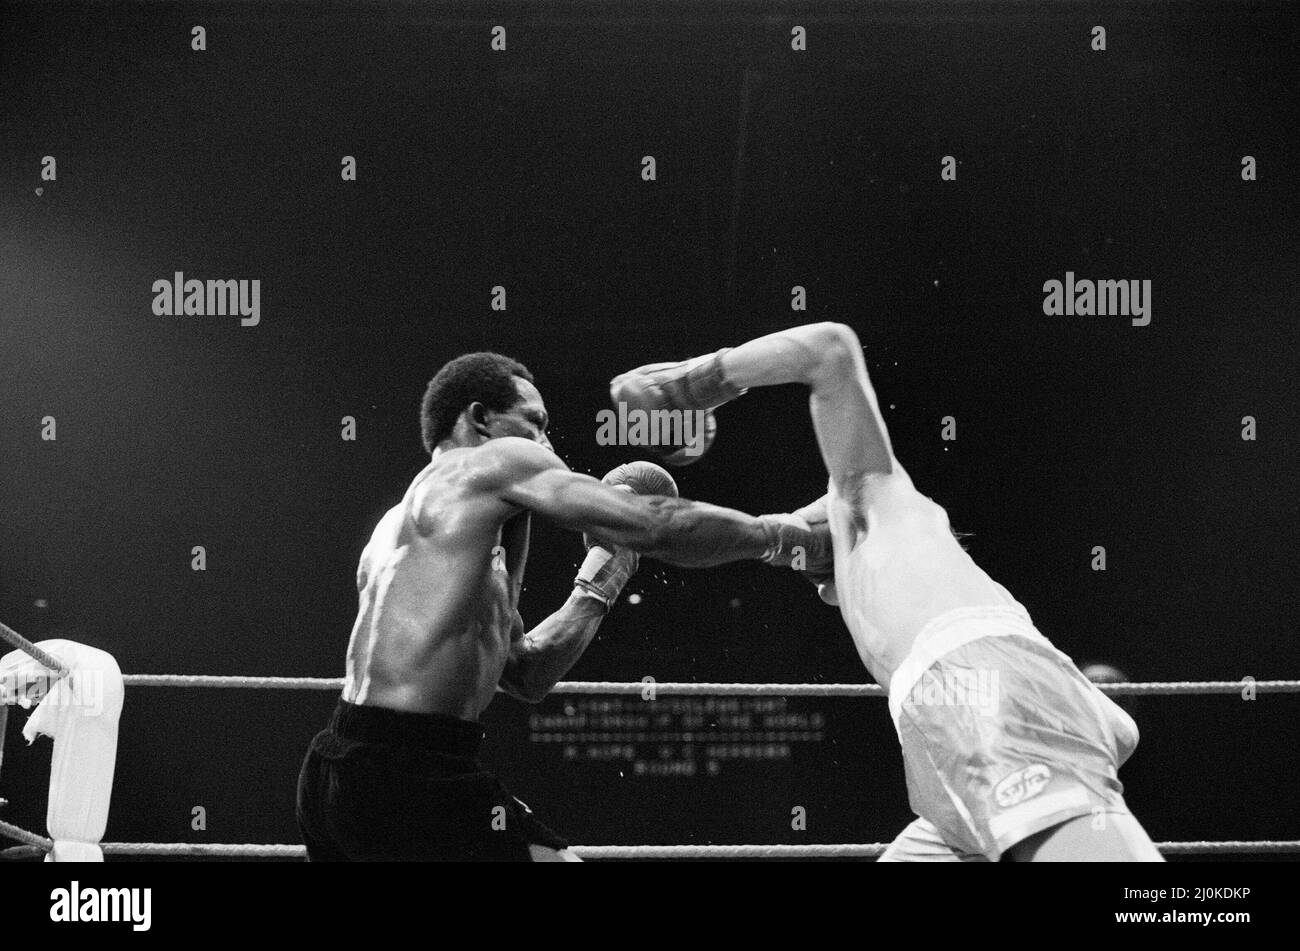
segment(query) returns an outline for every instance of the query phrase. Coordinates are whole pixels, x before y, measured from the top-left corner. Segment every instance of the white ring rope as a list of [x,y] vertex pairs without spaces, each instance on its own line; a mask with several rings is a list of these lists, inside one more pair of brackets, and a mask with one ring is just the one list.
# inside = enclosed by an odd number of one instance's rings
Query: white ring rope
[[[878,857],[888,847],[888,843],[864,844],[754,845],[654,845],[615,846],[572,846],[571,850],[583,859],[717,859]],[[104,855],[127,856],[302,859],[306,857],[305,846],[280,844],[140,843],[104,843]],[[1300,853],[1300,840],[1157,842],[1157,848],[1165,855],[1228,854],[1281,854]],[[53,847],[51,841],[0,821],[0,831],[29,845],[5,851],[13,857],[35,857]]]
[[11,646],[24,652],[48,669],[55,672],[61,676],[65,676],[70,671],[63,663],[0,621],[0,639],[8,642]]
[[[807,684],[658,682],[650,678],[637,682],[559,682],[551,692],[559,694],[679,696],[885,696],[883,687],[873,684]],[[814,858],[877,857],[888,847],[887,843],[787,845],[687,845],[573,846],[572,851],[585,859],[734,858]],[[125,686],[147,687],[327,690],[342,690],[342,678],[281,677],[137,674],[123,676]],[[104,855],[241,857],[245,858],[306,858],[305,846],[279,844],[141,843],[104,843]],[[1189,695],[1300,692],[1300,680],[1258,681],[1248,677],[1238,681],[1187,681],[1096,684],[1103,693],[1117,696],[1150,695]],[[1300,852],[1300,841],[1271,840],[1243,841],[1202,841],[1157,843],[1161,853],[1176,855],[1263,853],[1276,854]],[[0,820],[0,834],[24,845],[0,852],[0,857],[29,857],[53,850],[52,840]],[[0,636],[58,673],[68,672],[60,662],[2,624]]]
[[[661,682],[648,680],[639,682],[583,681],[557,683],[551,692],[559,694],[639,695],[651,693],[655,696],[885,696],[884,688],[874,684],[841,684],[715,683]],[[341,678],[326,678],[136,674],[123,677],[126,686],[257,689],[341,690],[344,682]],[[1096,685],[1102,692],[1113,696],[1238,694],[1247,691],[1258,693],[1300,693],[1300,680],[1258,680],[1245,678],[1237,681],[1192,681],[1101,683]]]
[[[673,696],[885,696],[884,688],[874,684],[774,684],[659,682],[647,678],[639,682],[559,682],[550,692],[562,694],[581,694]],[[342,690],[343,679],[335,678],[136,674],[123,677],[125,686],[258,689]],[[1258,681],[1248,676],[1237,681],[1189,681],[1097,684],[1101,691],[1114,696],[1139,695],[1179,695],[1253,693],[1300,693],[1300,680]],[[61,662],[0,622],[0,639],[27,653],[43,665],[62,676],[70,672]]]
[[8,838],[37,848],[46,852],[53,850],[53,841],[37,834],[0,820],[0,834]]
[[339,678],[184,675],[159,675],[139,674],[135,675],[125,675],[123,679],[126,686],[149,687],[169,687],[310,690],[340,690],[345,682]]

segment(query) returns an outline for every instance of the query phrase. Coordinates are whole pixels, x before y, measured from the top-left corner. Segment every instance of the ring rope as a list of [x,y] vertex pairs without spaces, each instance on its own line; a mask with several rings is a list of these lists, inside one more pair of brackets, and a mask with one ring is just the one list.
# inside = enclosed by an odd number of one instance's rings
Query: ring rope
[[65,676],[70,672],[68,667],[52,655],[40,648],[0,621],[0,638],[7,642],[16,649],[22,650],[43,666],[58,673],[60,677]]
[[46,854],[46,850],[37,847],[29,846],[17,846],[0,850],[0,861],[14,861],[28,859],[36,859],[41,858]]
[[[574,846],[570,849],[583,859],[819,858],[878,857],[888,848],[888,843],[865,844],[755,845],[646,845],[624,846]],[[102,848],[105,855],[122,856],[252,858],[306,858],[305,846],[285,844],[139,843],[105,843]],[[1165,855],[1228,854],[1281,854],[1300,853],[1300,840],[1230,840],[1222,841],[1157,842],[1157,848]],[[0,852],[0,858],[21,858],[36,857],[54,847],[52,841],[0,821],[0,832],[29,844]]]
[[341,689],[344,683],[342,678],[276,677],[242,676],[178,675],[160,675],[139,674],[123,676],[125,686],[148,687],[173,687],[306,690],[332,690]]
[[[569,694],[641,695],[647,688],[667,696],[885,696],[882,686],[871,684],[775,684],[650,682],[559,682],[551,692]],[[826,845],[756,845],[576,846],[571,849],[581,857],[590,859],[673,858],[875,857],[887,849],[887,843]],[[127,675],[123,679],[127,686],[341,690],[342,678],[181,675]],[[104,855],[201,856],[264,858],[302,858],[307,854],[304,846],[276,844],[105,843]],[[1102,692],[1112,695],[1184,695],[1231,694],[1247,688],[1257,693],[1300,693],[1300,680],[1255,681],[1248,678],[1238,681],[1187,681],[1096,684]],[[1165,854],[1286,853],[1300,852],[1300,840],[1160,842],[1157,847]],[[53,850],[54,841],[0,820],[0,834],[24,845],[0,852],[2,858],[30,857]],[[62,676],[71,672],[65,665],[0,621],[0,638]]]
[[1,820],[0,821],[0,834],[13,840],[38,849],[44,852],[52,851],[54,845],[53,840],[44,837]]
[[[874,684],[815,684],[727,683],[574,681],[557,683],[551,693],[567,694],[639,695],[651,689],[655,695],[672,696],[885,696],[884,688]],[[281,677],[137,674],[124,676],[126,686],[159,687],[337,690],[342,688],[344,681],[339,678]],[[1189,681],[1100,683],[1095,685],[1104,693],[1117,696],[1235,694],[1248,689],[1256,693],[1300,693],[1300,680],[1258,680],[1244,679],[1237,681]]]
[[[705,845],[573,846],[571,850],[584,859],[826,857],[875,857],[883,853],[890,843],[791,845]],[[202,855],[268,857],[306,857],[306,847],[290,845],[252,845],[141,843],[109,843],[104,846],[105,855]],[[1300,853],[1300,841],[1262,841],[1202,841],[1157,843],[1157,847],[1166,854]]]

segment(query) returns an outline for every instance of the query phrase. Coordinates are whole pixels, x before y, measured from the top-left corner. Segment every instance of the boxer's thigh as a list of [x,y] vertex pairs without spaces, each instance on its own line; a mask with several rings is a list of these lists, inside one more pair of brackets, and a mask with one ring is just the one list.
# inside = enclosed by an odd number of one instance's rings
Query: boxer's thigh
[[549,847],[530,843],[529,850],[532,862],[581,862],[582,860],[570,849],[556,850]]
[[884,862],[988,862],[984,856],[955,849],[946,843],[933,823],[919,817],[911,823],[897,836],[877,861]]
[[1137,819],[1127,812],[1107,812],[1095,815],[1080,816],[1039,832],[1018,843],[1009,850],[1014,862],[1070,862],[1085,861],[1108,862],[1162,862],[1164,858]]

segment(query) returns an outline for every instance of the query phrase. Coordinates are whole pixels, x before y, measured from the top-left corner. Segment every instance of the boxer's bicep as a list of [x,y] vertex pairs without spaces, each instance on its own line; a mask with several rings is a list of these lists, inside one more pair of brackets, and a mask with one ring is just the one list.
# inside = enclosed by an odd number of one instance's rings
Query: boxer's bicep
[[358,564],[356,579],[357,589],[359,593],[364,592],[369,582],[370,568],[370,548],[368,544],[363,551]]
[[503,503],[533,512],[566,529],[586,533],[603,545],[645,551],[656,548],[669,528],[673,513],[690,507],[691,503],[668,496],[637,495],[625,486],[610,486],[591,476],[572,472],[554,453],[536,443],[510,437],[492,440],[499,463],[494,489]]
[[602,544],[640,549],[652,543],[658,522],[650,497],[641,497],[609,486],[592,477],[565,470],[550,469],[521,480],[509,488],[505,494],[506,500],[523,507],[567,529],[588,533]]

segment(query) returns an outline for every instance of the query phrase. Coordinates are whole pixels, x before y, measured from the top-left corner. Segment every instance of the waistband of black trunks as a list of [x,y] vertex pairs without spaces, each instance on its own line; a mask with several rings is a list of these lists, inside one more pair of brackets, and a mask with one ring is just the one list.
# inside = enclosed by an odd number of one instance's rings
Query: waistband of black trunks
[[331,718],[329,728],[338,736],[355,741],[421,749],[451,757],[470,758],[476,757],[485,734],[482,724],[444,715],[407,712],[374,706],[353,704],[340,698]]

